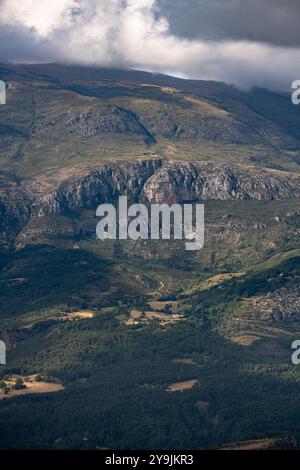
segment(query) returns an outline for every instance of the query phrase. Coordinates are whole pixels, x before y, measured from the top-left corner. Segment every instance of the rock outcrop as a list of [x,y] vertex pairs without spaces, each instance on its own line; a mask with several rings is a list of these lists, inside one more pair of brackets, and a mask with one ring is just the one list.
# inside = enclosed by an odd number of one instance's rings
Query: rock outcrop
[[44,196],[38,203],[38,216],[60,214],[69,209],[82,208],[94,208],[100,203],[113,201],[120,195],[126,195],[133,200],[142,200],[154,203],[170,203],[197,200],[246,200],[252,199],[261,200],[284,199],[297,197],[300,178],[273,173],[262,170],[252,173],[245,169],[208,164],[179,163],[169,162],[165,163],[159,160],[143,160],[131,165],[107,166],[93,170],[84,176],[71,179],[65,182],[53,192]]
[[300,319],[300,286],[298,285],[288,288],[282,288],[270,293],[263,297],[259,297],[252,301],[252,306],[254,310],[259,312],[263,321],[266,321],[274,323],[282,321],[294,321]]
[[94,209],[100,204],[104,202],[114,203],[120,195],[127,195],[130,201],[135,202],[165,203],[169,204],[201,200],[270,200],[294,198],[298,196],[299,177],[285,173],[262,170],[250,171],[246,168],[204,163],[176,162],[165,162],[160,159],[150,159],[129,163],[122,163],[118,165],[109,165],[93,169],[82,175],[66,179],[55,188],[43,195],[34,191],[33,186],[26,188],[26,182],[18,185],[8,182],[0,187],[0,216],[1,228],[0,239],[4,240],[13,239],[27,223],[28,230],[37,233],[47,231],[47,221],[36,224],[31,222],[39,218],[61,215],[66,216],[64,223],[61,218],[59,223],[64,225],[65,230],[54,228],[60,232],[68,234],[82,233],[82,228],[69,217],[70,211],[78,209]]
[[32,133],[32,137],[40,137],[50,135],[54,135],[64,130],[65,135],[70,134],[82,138],[88,138],[106,134],[124,134],[128,136],[135,134],[142,137],[146,143],[151,144],[155,143],[155,139],[152,135],[143,125],[140,121],[138,116],[130,110],[108,104],[103,104],[97,110],[92,108],[87,111],[80,111],[76,112],[72,111],[56,116],[52,117],[45,115],[39,115],[35,120],[34,127]]
[[146,181],[162,167],[162,160],[142,160],[133,164],[121,164],[117,166],[105,166],[98,169],[94,169],[84,176],[70,179],[65,182],[54,192],[46,195],[39,201],[37,212],[39,216],[54,214],[60,214],[68,209],[83,208],[93,208],[103,202],[113,202],[120,195],[126,195],[130,198],[135,200],[140,198]]
[[168,162],[147,181],[143,190],[146,197],[149,201],[160,203],[165,202],[169,203],[176,202],[180,202],[184,200],[245,200],[254,199],[259,200],[288,199],[297,195],[297,188],[299,184],[299,178],[293,178],[283,175],[261,170],[257,170],[252,173],[247,169],[210,164],[174,163]]

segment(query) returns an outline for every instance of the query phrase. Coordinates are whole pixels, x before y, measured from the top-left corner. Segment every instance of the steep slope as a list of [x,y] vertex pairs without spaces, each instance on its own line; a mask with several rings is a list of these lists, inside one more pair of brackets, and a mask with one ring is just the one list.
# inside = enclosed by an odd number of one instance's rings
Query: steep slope
[[[291,125],[296,110],[284,95],[255,90],[248,94],[221,83],[192,81],[134,71],[123,71],[44,64],[40,65],[1,65],[0,77],[8,82],[8,104],[0,108],[0,338],[8,342],[8,365],[0,368],[0,380],[17,374],[32,378],[37,372],[42,383],[59,382],[61,392],[17,398],[11,389],[7,396],[0,390],[0,448],[94,449],[99,448],[218,448],[234,442],[256,441],[300,448],[299,399],[300,372],[290,361],[290,344],[300,334],[299,297],[299,135]],[[97,240],[95,208],[100,202],[112,202],[126,193],[131,201],[182,203],[188,201],[205,201],[205,246],[198,253],[184,250],[184,240]],[[181,393],[173,393],[182,382],[195,385]],[[284,103],[285,120],[281,120],[277,102]]]
[[[254,90],[247,94],[225,84],[184,80],[141,72],[61,66],[56,64],[42,65],[1,65],[0,76],[7,81],[7,105],[0,107],[0,136],[1,152],[0,165],[3,175],[0,193],[3,241],[13,240],[32,215],[46,216],[64,213],[70,209],[90,208],[94,209],[99,202],[116,198],[120,194],[127,193],[131,198],[159,202],[180,202],[186,200],[265,200],[298,198],[298,151],[288,151],[298,147],[297,135],[281,122],[274,113],[274,99],[283,100],[284,94],[268,94]],[[295,113],[291,105],[290,120]],[[286,104],[285,115],[289,112]]]
[[[7,105],[0,107],[0,131],[1,153],[0,166],[26,178],[47,173],[57,179],[61,171],[73,169],[75,174],[79,168],[89,168],[105,161],[136,159],[144,155],[185,160],[241,161],[246,164],[253,162],[260,166],[297,171],[298,166],[297,159],[300,143],[297,134],[276,118],[274,111],[274,100],[265,99],[265,94],[247,94],[223,84],[188,81],[162,76],[157,76],[141,72],[122,72],[99,69],[72,68],[54,65],[20,66],[1,65],[0,76],[7,81]],[[287,107],[288,97],[273,94],[285,102],[285,116],[289,112]],[[295,114],[294,107],[290,106],[290,122]],[[251,107],[251,95],[256,97]]]

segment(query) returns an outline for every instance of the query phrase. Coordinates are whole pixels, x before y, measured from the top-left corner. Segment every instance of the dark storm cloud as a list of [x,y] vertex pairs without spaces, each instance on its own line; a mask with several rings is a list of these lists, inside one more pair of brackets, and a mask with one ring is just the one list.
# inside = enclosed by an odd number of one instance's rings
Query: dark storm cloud
[[300,0],[159,0],[161,13],[169,19],[172,32],[179,36],[189,38],[216,39],[249,40],[268,43],[273,45],[295,47],[300,46]]
[[300,35],[297,30],[300,17],[300,0],[99,0],[4,0],[0,0],[0,61],[14,61],[23,62],[52,61],[90,65],[136,68],[199,79],[224,81],[245,88],[255,85],[273,88],[290,88],[292,82],[300,77]]
[[1,49],[0,54],[0,61],[8,62],[12,60],[18,62],[36,61],[38,62],[48,60],[55,60],[56,55],[47,41],[38,37],[34,32],[34,30],[17,25],[18,26],[3,25],[5,26],[0,26],[0,45]]

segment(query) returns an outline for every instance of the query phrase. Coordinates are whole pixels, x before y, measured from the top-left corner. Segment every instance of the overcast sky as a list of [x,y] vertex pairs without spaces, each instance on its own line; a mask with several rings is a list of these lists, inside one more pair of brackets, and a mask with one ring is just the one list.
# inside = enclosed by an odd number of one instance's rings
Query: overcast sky
[[300,78],[300,0],[16,0],[0,0],[0,60],[24,62],[51,61],[135,68],[178,75],[192,78],[222,80],[243,87],[260,86],[289,89],[292,81]]

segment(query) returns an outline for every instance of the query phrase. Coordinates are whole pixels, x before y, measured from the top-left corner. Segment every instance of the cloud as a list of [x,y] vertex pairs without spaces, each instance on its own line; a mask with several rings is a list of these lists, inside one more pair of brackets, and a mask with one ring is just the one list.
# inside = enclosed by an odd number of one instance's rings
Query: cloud
[[198,38],[216,40],[230,40],[263,42],[277,46],[290,47],[300,47],[299,23],[300,13],[300,0],[188,0],[188,2],[180,0],[160,0],[159,4],[161,13],[169,20],[171,31],[176,35],[187,38]]
[[[1,49],[0,60],[25,61],[55,61],[67,63],[93,64],[103,66],[137,68],[183,75],[192,78],[220,80],[230,82],[242,87],[249,87],[253,85],[275,88],[289,88],[292,81],[298,78],[297,73],[300,69],[300,54],[296,44],[292,47],[270,41],[259,41],[256,37],[252,39],[245,35],[224,34],[226,24],[229,29],[229,21],[223,21],[223,30],[211,19],[202,33],[195,29],[189,35],[183,32],[191,20],[191,29],[195,21],[188,15],[183,18],[181,28],[172,21],[171,4],[178,9],[179,0],[164,3],[153,0],[65,0],[4,0],[0,1],[0,37]],[[200,24],[204,21],[200,12],[207,14],[207,1],[185,0],[186,6],[196,4],[204,7],[197,13]],[[233,12],[237,8],[236,15],[241,3],[239,0],[221,0]],[[220,0],[209,0],[219,12]],[[209,27],[220,32],[207,37]]]

